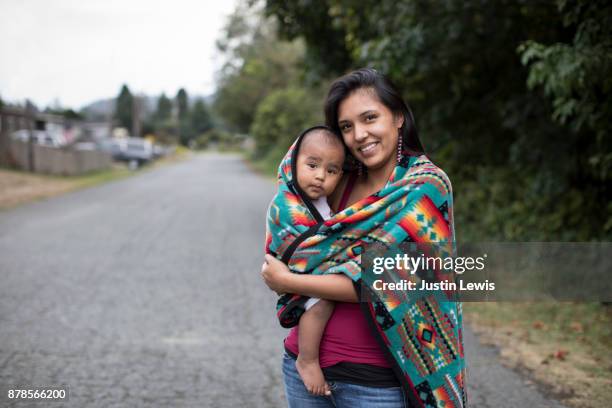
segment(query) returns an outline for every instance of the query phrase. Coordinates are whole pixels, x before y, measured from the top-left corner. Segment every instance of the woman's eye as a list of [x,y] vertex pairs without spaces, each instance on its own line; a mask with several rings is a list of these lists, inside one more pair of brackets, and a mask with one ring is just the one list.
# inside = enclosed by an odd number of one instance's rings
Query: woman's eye
[[366,117],[366,121],[371,121],[375,119],[376,119],[376,115],[372,114],[371,115],[367,115]]
[[348,124],[343,124],[340,126],[340,130],[344,132],[345,131],[349,129],[350,127],[350,125]]

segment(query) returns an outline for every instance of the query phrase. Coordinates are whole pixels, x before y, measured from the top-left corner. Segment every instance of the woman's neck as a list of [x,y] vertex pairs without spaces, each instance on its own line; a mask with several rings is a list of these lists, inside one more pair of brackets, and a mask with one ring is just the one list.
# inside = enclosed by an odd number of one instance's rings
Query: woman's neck
[[372,169],[368,168],[367,173],[366,183],[372,190],[377,191],[381,189],[385,186],[391,175],[394,169],[396,164],[394,160],[389,160],[383,167],[376,169]]

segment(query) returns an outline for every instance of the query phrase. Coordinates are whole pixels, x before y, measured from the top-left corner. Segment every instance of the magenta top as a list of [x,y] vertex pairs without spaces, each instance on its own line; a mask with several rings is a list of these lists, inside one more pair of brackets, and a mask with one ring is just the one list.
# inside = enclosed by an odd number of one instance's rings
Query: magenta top
[[[383,351],[372,334],[358,303],[336,302],[333,312],[324,330],[319,349],[320,367],[328,367],[343,362],[367,364],[383,367],[391,367],[385,356]],[[295,354],[299,354],[298,339],[298,326],[294,326],[284,342],[286,348]],[[344,209],[350,193],[357,177],[350,177],[339,205],[339,211]]]
[[[379,345],[370,330],[358,303],[352,303],[336,302],[334,310],[324,330],[319,350],[320,367],[328,367],[341,362],[347,362],[367,364],[383,367],[391,367]],[[286,348],[295,354],[299,354],[298,339],[298,326],[294,326],[291,330],[284,343]]]

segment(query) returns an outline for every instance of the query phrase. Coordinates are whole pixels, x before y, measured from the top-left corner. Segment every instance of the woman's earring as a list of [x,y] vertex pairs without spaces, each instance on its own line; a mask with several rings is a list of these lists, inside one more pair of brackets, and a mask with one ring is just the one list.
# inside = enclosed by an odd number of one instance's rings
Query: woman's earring
[[362,163],[358,161],[357,169],[357,173],[358,177],[361,177],[363,174],[363,165]]
[[402,157],[402,136],[400,132],[398,135],[398,139],[397,156],[397,161],[398,165],[401,161]]

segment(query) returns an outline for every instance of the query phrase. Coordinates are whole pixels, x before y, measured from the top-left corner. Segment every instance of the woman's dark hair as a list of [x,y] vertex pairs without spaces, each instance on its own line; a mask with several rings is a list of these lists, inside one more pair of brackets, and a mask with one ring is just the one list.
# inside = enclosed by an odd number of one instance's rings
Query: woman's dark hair
[[373,69],[367,68],[363,68],[345,75],[334,81],[330,88],[324,107],[326,121],[326,125],[338,133],[341,133],[338,123],[338,110],[340,103],[352,93],[357,90],[363,88],[370,88],[374,90],[380,101],[384,105],[395,114],[399,114],[403,116],[404,121],[400,130],[403,141],[404,150],[411,154],[424,154],[424,149],[419,138],[413,115],[410,109],[401,96],[397,89],[390,80],[380,73]]

